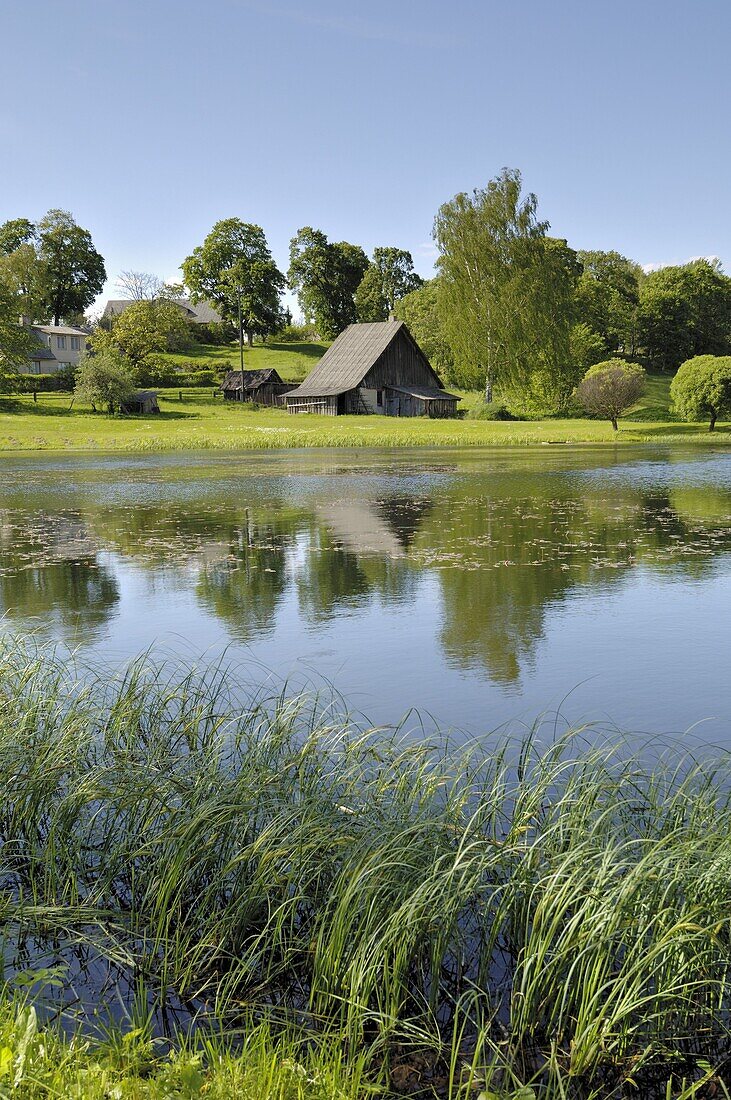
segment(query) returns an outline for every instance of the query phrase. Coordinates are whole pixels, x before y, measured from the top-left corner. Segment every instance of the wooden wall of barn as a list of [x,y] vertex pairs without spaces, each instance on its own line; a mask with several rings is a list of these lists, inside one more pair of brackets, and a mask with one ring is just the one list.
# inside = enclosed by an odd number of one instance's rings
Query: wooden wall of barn
[[423,354],[402,329],[366,374],[361,384],[365,387],[378,390],[390,385],[394,386],[422,385],[441,388],[441,382]]

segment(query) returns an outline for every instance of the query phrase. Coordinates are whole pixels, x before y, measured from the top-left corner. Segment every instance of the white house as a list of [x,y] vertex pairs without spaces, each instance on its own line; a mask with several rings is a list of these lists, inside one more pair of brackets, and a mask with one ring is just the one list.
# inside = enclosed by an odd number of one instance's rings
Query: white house
[[19,374],[47,374],[56,373],[65,368],[76,366],[88,343],[88,333],[81,329],[69,326],[29,325],[25,324],[36,340],[36,346],[29,356],[27,362],[19,367]]

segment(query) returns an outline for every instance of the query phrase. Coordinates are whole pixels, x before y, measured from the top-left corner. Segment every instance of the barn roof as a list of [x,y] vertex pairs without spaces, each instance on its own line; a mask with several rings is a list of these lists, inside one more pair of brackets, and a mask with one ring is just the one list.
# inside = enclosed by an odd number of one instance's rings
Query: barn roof
[[351,324],[337,338],[301,385],[288,396],[333,396],[355,388],[402,329],[406,331],[403,321]]
[[[267,383],[282,384],[282,380],[274,368],[254,370],[243,370],[245,390],[251,390]],[[238,370],[231,370],[226,375],[221,386],[221,390],[237,390],[241,388],[241,378],[242,372]]]

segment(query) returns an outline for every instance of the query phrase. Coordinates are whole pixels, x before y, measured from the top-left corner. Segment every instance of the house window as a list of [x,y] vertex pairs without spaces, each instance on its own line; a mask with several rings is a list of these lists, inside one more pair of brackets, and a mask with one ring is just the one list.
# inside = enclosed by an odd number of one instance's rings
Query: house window
[[57,346],[59,350],[64,350],[66,346],[66,336],[57,336]]
[[80,338],[76,336],[71,336],[70,341],[71,350],[79,351],[80,347]]
[[383,407],[383,392],[380,388],[377,392],[376,398],[378,407]]

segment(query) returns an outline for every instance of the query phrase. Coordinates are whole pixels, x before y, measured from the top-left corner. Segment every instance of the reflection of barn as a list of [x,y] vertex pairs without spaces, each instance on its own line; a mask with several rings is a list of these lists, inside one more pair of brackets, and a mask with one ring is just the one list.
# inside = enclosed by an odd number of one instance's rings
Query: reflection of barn
[[160,412],[156,391],[138,391],[122,402],[120,406],[120,412],[127,414],[155,414]]
[[319,502],[316,506],[316,514],[332,532],[341,545],[356,554],[376,554],[392,558],[400,558],[406,555],[415,537],[422,519],[432,509],[432,501],[428,499],[416,499],[403,495],[387,497],[379,501],[368,501],[356,499]]
[[286,395],[286,405],[290,413],[308,412],[334,415],[357,413],[405,416],[451,417],[455,415],[459,398],[442,390],[440,379],[402,321],[352,324],[340,334],[304,382]]
[[[255,402],[264,405],[283,405],[283,395],[292,389],[291,385],[283,382],[275,369],[264,369],[260,370],[232,370],[226,376],[221,387],[225,399],[230,400]],[[243,395],[242,392],[242,376],[243,378]]]

